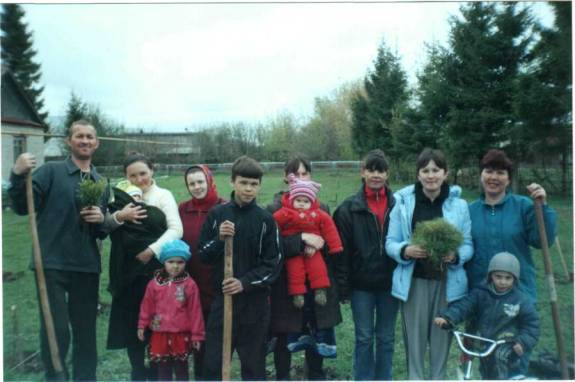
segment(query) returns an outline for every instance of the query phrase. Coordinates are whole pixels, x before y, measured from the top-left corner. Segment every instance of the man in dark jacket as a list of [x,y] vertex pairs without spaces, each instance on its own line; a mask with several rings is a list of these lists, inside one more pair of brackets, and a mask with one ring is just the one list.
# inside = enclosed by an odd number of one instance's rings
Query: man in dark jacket
[[[281,263],[281,256],[277,227],[271,214],[256,204],[256,196],[260,188],[263,172],[259,164],[250,158],[244,156],[237,159],[232,166],[232,182],[233,190],[230,203],[220,205],[212,209],[202,227],[199,246],[200,256],[203,262],[213,266],[213,280],[216,293],[207,324],[203,379],[208,380],[221,380],[223,312],[223,294],[233,295],[233,313],[232,348],[237,350],[241,365],[241,375],[243,380],[265,380],[266,341],[270,316],[269,295],[270,285],[275,279]],[[233,277],[224,279],[224,239],[229,236],[233,236]]]
[[[327,267],[331,286],[326,290],[327,300],[325,306],[315,305],[312,292],[307,294],[303,310],[295,308],[288,293],[286,269],[282,267],[277,280],[272,286],[271,297],[271,317],[270,328],[271,336],[276,339],[274,351],[274,362],[276,370],[276,380],[290,380],[291,353],[288,347],[288,337],[297,336],[304,331],[308,334],[311,326],[316,334],[316,345],[319,336],[335,344],[334,327],[342,321],[338,300],[338,296],[334,273],[334,256],[328,256],[324,241],[320,236],[307,233],[302,233],[280,238],[282,252],[286,258],[299,255],[303,252],[306,245],[312,246],[319,250],[323,248],[323,257]],[[304,377],[308,380],[322,380],[326,378],[323,369],[323,357],[316,349],[308,348],[305,352],[307,375]],[[286,162],[284,168],[284,176],[293,173],[298,179],[311,180],[311,163],[304,157],[296,154]],[[269,212],[274,213],[282,207],[282,199],[289,197],[287,192],[279,192],[274,197],[273,203],[266,207]],[[320,208],[329,214],[329,207],[321,202]]]
[[351,305],[355,327],[355,342],[353,372],[355,380],[390,380],[392,376],[392,362],[394,345],[395,324],[399,302],[391,295],[391,281],[396,262],[385,253],[385,240],[387,232],[389,214],[394,205],[395,200],[390,189],[386,186],[388,175],[388,163],[382,150],[372,150],[365,157],[362,164],[362,185],[358,193],[344,200],[333,215],[345,250],[337,259],[337,282],[341,301],[351,300]]
[[[104,216],[101,205],[81,208],[77,199],[80,182],[89,179],[96,181],[101,178],[92,164],[92,157],[99,145],[95,129],[89,121],[81,120],[71,123],[66,141],[70,149],[70,157],[62,161],[45,163],[32,174],[34,202],[37,213],[37,226],[50,308],[52,313],[61,363],[67,373],[65,360],[70,343],[70,329],[72,330],[73,346],[73,373],[71,377],[75,380],[95,380],[97,361],[96,336],[96,321],[101,263],[96,239],[104,237],[102,226]],[[17,158],[12,171],[10,193],[16,214],[27,215],[25,177],[37,165],[33,154],[23,153]],[[47,380],[58,379],[52,363],[43,317],[41,317],[40,335],[42,356]]]
[[537,312],[530,299],[520,291],[516,285],[520,274],[520,265],[518,259],[512,254],[505,252],[497,253],[491,260],[488,269],[488,280],[472,290],[470,294],[452,304],[435,319],[435,324],[445,328],[452,327],[467,319],[473,318],[479,336],[493,340],[506,339],[511,340],[507,346],[501,346],[491,356],[481,359],[480,371],[483,379],[508,379],[518,374],[519,359],[523,354],[532,350],[538,341],[539,333],[539,318]]

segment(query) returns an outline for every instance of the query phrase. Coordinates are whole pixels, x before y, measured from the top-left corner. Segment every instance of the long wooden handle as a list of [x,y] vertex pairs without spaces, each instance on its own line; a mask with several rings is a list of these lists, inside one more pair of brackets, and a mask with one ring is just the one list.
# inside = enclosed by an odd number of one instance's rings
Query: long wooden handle
[[26,183],[26,191],[29,220],[33,246],[34,261],[38,287],[42,311],[48,340],[52,363],[56,374],[63,374],[63,369],[62,364],[60,360],[59,351],[55,333],[54,323],[50,308],[48,297],[40,247],[36,223],[36,217],[33,191],[32,176],[31,172],[27,174]]
[[560,244],[559,237],[557,236],[555,241],[555,245],[558,251],[560,260],[564,271],[566,275],[567,280],[572,282],[573,280],[573,275],[569,270],[564,257]]
[[555,331],[557,348],[559,355],[561,369],[562,379],[569,380],[569,375],[567,367],[566,356],[562,332],[560,324],[557,293],[553,273],[550,254],[542,208],[542,204],[540,199],[535,199],[534,204],[536,219],[538,225],[540,241],[542,250],[546,277],[550,298],[552,317]]
[[[232,296],[226,294],[224,297],[224,313],[222,351],[222,381],[229,381],[231,378],[231,359],[232,337],[233,313],[233,303]],[[230,236],[225,238],[225,251],[224,274],[224,279],[233,277],[233,237]]]

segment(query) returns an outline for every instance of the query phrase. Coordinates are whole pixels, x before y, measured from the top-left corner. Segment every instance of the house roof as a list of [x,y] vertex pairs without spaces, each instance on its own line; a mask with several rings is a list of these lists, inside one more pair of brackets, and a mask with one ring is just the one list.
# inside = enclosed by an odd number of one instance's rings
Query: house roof
[[42,128],[47,133],[49,126],[43,122],[36,108],[26,93],[26,92],[22,86],[12,73],[6,66],[1,66],[1,78],[2,82],[7,81],[11,82],[14,86],[15,90],[28,108],[35,120],[29,120],[6,116],[1,117],[1,122],[25,126],[37,127]]

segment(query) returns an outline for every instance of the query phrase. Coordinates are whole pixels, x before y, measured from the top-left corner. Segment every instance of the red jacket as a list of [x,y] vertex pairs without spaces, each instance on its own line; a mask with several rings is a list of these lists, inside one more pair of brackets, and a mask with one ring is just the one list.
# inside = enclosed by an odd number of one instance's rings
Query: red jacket
[[310,233],[318,235],[324,239],[328,246],[330,254],[338,253],[343,251],[343,246],[337,229],[330,215],[320,209],[317,199],[308,210],[297,210],[292,207],[289,202],[289,193],[285,193],[282,197],[282,208],[275,212],[273,215],[282,236],[287,236],[302,233]]
[[183,227],[183,240],[189,245],[192,255],[190,260],[188,261],[186,269],[197,285],[200,291],[200,296],[203,313],[207,314],[210,310],[210,307],[214,297],[211,266],[205,264],[200,260],[198,248],[199,237],[201,232],[202,226],[206,218],[208,213],[213,207],[226,202],[218,196],[211,172],[203,165],[193,166],[198,167],[203,170],[208,182],[209,191],[205,198],[201,200],[193,199],[193,198],[179,204],[179,212]]
[[138,328],[142,329],[148,327],[153,331],[174,333],[189,332],[193,341],[204,341],[205,335],[204,322],[200,304],[198,288],[192,278],[186,273],[173,280],[167,278],[164,270],[159,270],[148,284],[140,309]]

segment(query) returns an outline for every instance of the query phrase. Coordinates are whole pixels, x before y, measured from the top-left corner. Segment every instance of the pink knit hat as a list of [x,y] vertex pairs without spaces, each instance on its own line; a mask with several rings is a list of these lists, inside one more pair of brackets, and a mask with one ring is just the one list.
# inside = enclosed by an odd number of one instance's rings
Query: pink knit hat
[[289,188],[289,202],[292,203],[295,198],[299,196],[304,196],[308,198],[313,203],[316,199],[316,195],[320,188],[321,184],[311,181],[303,180],[296,178],[294,174],[289,174],[287,178],[288,178]]

